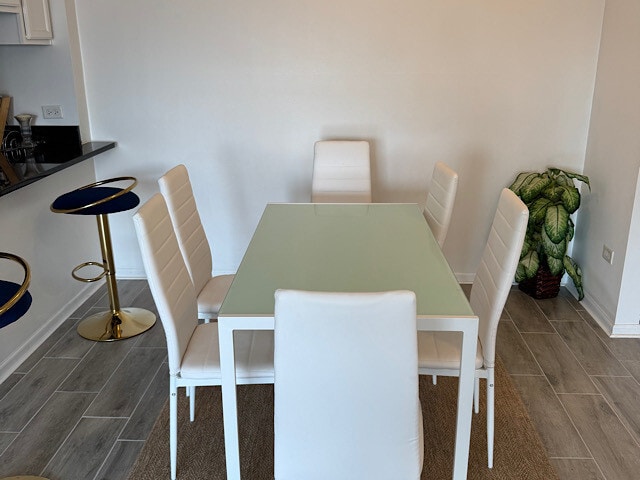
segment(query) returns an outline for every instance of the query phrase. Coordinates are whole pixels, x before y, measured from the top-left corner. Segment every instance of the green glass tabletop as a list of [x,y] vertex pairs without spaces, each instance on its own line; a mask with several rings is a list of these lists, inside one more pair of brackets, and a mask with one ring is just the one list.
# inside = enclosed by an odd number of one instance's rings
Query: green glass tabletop
[[414,204],[268,204],[265,210],[220,310],[220,316],[274,316],[274,291],[280,288],[319,291],[368,292],[394,290],[412,290],[417,295],[417,311],[419,316],[473,316],[472,311],[466,298],[432,234],[418,206]]

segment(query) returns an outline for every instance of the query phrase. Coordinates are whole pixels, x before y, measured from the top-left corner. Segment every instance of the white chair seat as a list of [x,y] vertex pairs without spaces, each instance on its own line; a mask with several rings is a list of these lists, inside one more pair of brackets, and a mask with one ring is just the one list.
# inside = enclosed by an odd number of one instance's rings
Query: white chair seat
[[[193,334],[183,357],[180,375],[182,379],[221,379],[218,328],[217,323],[205,323],[197,326]],[[238,331],[235,336],[236,375],[238,379],[259,378],[273,375],[273,331]]]
[[218,312],[235,276],[232,273],[227,275],[221,275],[213,276],[204,286],[197,297],[199,318],[217,318]]
[[[442,369],[459,369],[460,365],[461,346],[462,338],[461,334],[454,332],[432,332],[420,331],[418,334],[418,362],[419,368]],[[475,368],[478,369],[482,367],[484,362],[481,343],[478,341],[475,363]]]

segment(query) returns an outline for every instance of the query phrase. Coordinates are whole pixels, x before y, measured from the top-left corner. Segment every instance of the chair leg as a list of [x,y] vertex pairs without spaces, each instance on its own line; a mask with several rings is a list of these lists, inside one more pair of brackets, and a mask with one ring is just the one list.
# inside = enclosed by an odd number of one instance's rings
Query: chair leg
[[177,425],[177,407],[178,399],[176,381],[174,377],[170,377],[170,397],[169,401],[170,411],[170,458],[171,480],[176,480],[177,470]]
[[494,368],[488,368],[487,371],[487,430],[488,465],[489,469],[493,467],[494,437],[494,397],[495,393],[494,386]]
[[432,384],[435,385],[437,384],[437,375],[432,375]]
[[474,411],[477,415],[479,412],[479,399],[480,381],[479,377],[475,377],[474,390]]
[[190,421],[193,422],[195,418],[195,407],[196,387],[194,386],[189,386],[191,387],[187,387],[190,392],[189,399],[190,397]]

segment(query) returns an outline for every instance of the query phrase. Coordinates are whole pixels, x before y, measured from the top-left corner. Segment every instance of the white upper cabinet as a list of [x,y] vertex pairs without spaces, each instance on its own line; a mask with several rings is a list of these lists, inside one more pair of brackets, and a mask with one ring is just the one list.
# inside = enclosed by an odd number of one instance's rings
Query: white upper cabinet
[[53,36],[51,24],[51,18],[48,0],[22,0],[22,5],[25,29],[25,35],[27,40],[51,40]]
[[5,45],[14,45],[18,44],[27,45],[50,45],[53,37],[51,22],[51,18],[48,0],[0,0],[0,44]]

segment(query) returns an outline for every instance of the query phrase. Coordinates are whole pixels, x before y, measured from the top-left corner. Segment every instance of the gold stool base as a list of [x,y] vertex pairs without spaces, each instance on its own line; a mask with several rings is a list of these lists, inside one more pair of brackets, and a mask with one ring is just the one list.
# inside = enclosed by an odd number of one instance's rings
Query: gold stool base
[[129,338],[140,334],[151,328],[156,323],[156,315],[147,310],[139,308],[125,308],[120,310],[114,316],[111,311],[102,312],[92,315],[81,321],[77,328],[78,334],[87,339],[97,341],[114,341]]

